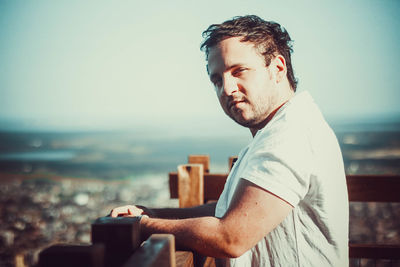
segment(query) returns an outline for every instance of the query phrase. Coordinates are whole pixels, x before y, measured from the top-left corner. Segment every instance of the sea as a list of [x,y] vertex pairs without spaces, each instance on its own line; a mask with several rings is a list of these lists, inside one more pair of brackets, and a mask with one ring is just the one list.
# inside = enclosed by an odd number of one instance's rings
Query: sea
[[66,133],[58,132],[0,132],[0,174],[11,173],[27,174],[40,173],[50,173],[61,176],[76,178],[88,178],[112,180],[131,179],[137,179],[144,175],[168,173],[176,170],[178,165],[186,163],[189,154],[206,154],[210,156],[211,170],[215,172],[226,172],[228,168],[228,158],[238,154],[241,148],[246,145],[250,137],[241,139],[226,139],[222,137],[184,137],[180,136],[156,137],[150,137],[145,134],[137,134],[133,132],[70,132]]
[[[113,180],[128,179],[137,179],[144,175],[168,173],[176,170],[177,165],[186,163],[188,155],[195,154],[206,154],[210,156],[210,168],[212,172],[226,172],[228,168],[228,157],[237,155],[241,149],[250,141],[250,135],[241,137],[209,136],[180,136],[162,135],[156,136],[134,131],[53,132],[45,131],[0,131],[0,179],[7,173],[31,174],[36,173],[47,173],[76,178],[89,178]],[[400,174],[400,123],[390,123],[354,123],[348,124],[342,123],[332,125],[338,139],[342,152],[347,174]]]

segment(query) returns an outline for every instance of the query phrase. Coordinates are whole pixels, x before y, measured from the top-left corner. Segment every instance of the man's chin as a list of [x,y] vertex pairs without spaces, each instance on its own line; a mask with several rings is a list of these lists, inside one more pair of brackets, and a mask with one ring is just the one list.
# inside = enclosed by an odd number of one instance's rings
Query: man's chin
[[239,118],[235,117],[231,117],[235,122],[244,127],[249,128],[253,128],[255,124],[254,120],[248,119],[241,117]]
[[240,125],[247,128],[253,128],[257,123],[255,119],[253,118],[249,118],[242,115],[246,115],[243,111],[241,112],[236,111],[238,112],[227,113],[226,111],[226,114],[233,120]]

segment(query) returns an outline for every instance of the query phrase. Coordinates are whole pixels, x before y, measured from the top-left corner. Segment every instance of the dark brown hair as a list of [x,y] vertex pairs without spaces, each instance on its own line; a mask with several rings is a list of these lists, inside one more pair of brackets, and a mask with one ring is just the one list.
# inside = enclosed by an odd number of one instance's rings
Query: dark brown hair
[[285,58],[287,69],[287,77],[293,90],[296,91],[297,83],[291,63],[292,41],[287,31],[278,23],[271,21],[266,21],[255,15],[243,16],[235,17],[220,24],[211,24],[202,34],[203,38],[205,39],[201,45],[201,50],[205,51],[207,59],[211,48],[225,39],[232,37],[243,37],[241,41],[245,42],[248,41],[254,43],[264,57],[265,58],[266,66],[269,66],[273,57],[280,54]]

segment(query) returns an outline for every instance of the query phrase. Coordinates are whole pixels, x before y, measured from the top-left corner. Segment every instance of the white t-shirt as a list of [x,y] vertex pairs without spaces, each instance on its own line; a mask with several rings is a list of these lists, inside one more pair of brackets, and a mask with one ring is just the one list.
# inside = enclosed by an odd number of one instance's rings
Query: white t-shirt
[[321,113],[311,97],[307,92],[297,94],[280,109],[266,126],[258,132],[250,144],[241,151],[235,164],[229,175],[223,191],[216,206],[216,217],[222,218],[228,208],[237,185],[241,178],[248,180],[285,200],[295,208],[276,228],[263,238],[251,249],[239,257],[225,260],[225,265],[238,267],[255,266],[281,266],[286,267],[297,266],[316,266],[321,267],[332,266],[337,267],[348,266],[348,196],[342,156],[336,137],[325,121]]

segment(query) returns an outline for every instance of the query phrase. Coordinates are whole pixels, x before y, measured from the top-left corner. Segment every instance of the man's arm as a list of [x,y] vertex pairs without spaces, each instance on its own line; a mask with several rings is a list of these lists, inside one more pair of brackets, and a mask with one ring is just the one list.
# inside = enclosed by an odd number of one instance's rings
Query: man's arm
[[251,248],[280,223],[282,222],[292,209],[292,206],[283,200],[267,191],[246,180],[241,179],[233,197],[231,204],[225,215],[221,218],[217,218],[213,216],[208,216],[176,220],[151,218],[143,217],[141,221],[141,229],[145,235],[150,235],[154,233],[169,233],[174,235],[176,240],[177,248],[193,250],[207,256],[218,257],[238,257]]
[[154,213],[156,218],[175,219],[183,219],[201,217],[210,216],[214,216],[215,214],[216,202],[212,202],[214,203],[210,203],[194,207],[186,208],[161,208],[159,209],[155,208],[151,209]]
[[110,214],[111,217],[124,216],[138,216],[144,214],[149,216],[153,218],[174,219],[182,219],[199,217],[210,216],[214,216],[215,212],[216,202],[211,203],[189,208],[152,208],[150,209],[143,206],[137,205],[130,205],[118,207],[112,210]]

